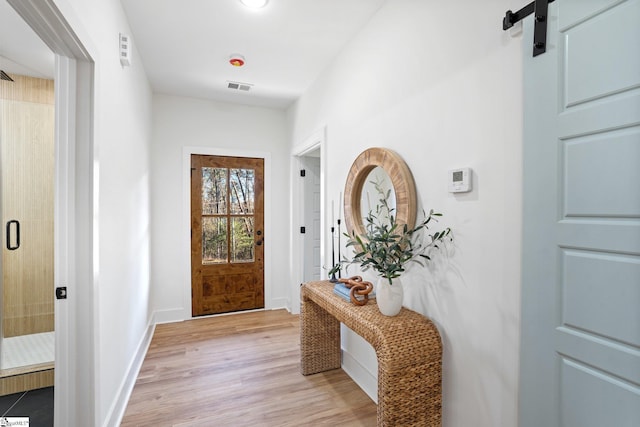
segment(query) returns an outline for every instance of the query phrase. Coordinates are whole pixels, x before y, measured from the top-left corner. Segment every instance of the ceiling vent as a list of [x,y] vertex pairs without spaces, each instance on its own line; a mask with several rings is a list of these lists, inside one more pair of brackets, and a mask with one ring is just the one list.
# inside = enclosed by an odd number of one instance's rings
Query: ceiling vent
[[230,89],[245,91],[249,91],[253,85],[248,83],[244,83],[238,82],[227,81],[227,87]]

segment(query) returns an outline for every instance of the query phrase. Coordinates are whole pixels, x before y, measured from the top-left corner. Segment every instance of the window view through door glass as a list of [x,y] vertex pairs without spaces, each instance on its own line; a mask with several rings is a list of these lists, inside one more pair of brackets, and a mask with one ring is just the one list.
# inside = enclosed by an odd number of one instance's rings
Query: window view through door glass
[[202,264],[212,264],[254,262],[254,234],[255,194],[254,190],[255,178],[255,171],[251,169],[238,169],[212,168],[202,167]]
[[220,214],[226,214],[227,188],[227,169],[221,168],[215,168],[203,167],[202,170],[203,177],[202,178],[202,211],[203,215]]

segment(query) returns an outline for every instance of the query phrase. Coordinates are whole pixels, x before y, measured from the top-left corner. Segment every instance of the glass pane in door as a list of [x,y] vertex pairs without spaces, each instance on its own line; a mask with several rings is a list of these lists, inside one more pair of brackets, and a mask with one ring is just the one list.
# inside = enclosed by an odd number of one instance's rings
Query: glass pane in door
[[[0,208],[2,243],[0,266],[0,347],[0,379],[11,377],[11,381],[3,381],[3,394],[53,385],[53,375],[55,348],[55,305],[53,292],[54,282],[54,203],[55,139],[54,80],[21,75],[7,70],[11,80],[0,79]],[[27,378],[33,371],[41,374]]]
[[228,259],[228,252],[227,248],[228,244],[227,233],[227,217],[202,217],[202,264],[215,264],[226,263]]
[[255,171],[252,169],[230,169],[230,194],[231,214],[253,214],[255,211]]
[[227,210],[226,206],[227,202],[227,168],[220,168],[202,167],[202,215],[219,214],[226,214]]
[[243,216],[241,217],[234,217],[232,220],[231,253],[231,262],[235,263],[246,262],[254,262],[254,220],[252,216]]

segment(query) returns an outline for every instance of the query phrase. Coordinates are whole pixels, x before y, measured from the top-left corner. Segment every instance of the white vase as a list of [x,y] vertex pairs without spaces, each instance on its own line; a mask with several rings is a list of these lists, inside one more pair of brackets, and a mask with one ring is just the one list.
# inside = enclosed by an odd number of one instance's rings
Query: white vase
[[399,278],[393,279],[393,284],[390,284],[388,279],[381,277],[378,280],[376,288],[376,301],[379,309],[382,314],[388,316],[394,316],[398,314],[402,308],[403,298],[403,291],[402,284]]

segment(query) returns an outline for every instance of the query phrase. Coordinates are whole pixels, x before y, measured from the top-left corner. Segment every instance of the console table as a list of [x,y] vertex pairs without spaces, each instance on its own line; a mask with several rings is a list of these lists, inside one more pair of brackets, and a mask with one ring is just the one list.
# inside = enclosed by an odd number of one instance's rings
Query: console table
[[356,306],[333,294],[333,283],[325,280],[301,284],[301,373],[305,375],[341,368],[340,337],[340,321],[361,336],[374,347],[378,361],[378,393],[377,426],[424,426],[433,427],[441,425],[441,372],[442,345],[438,330],[429,319],[420,314],[405,308],[396,316],[388,317],[381,314],[374,300],[363,306]]

